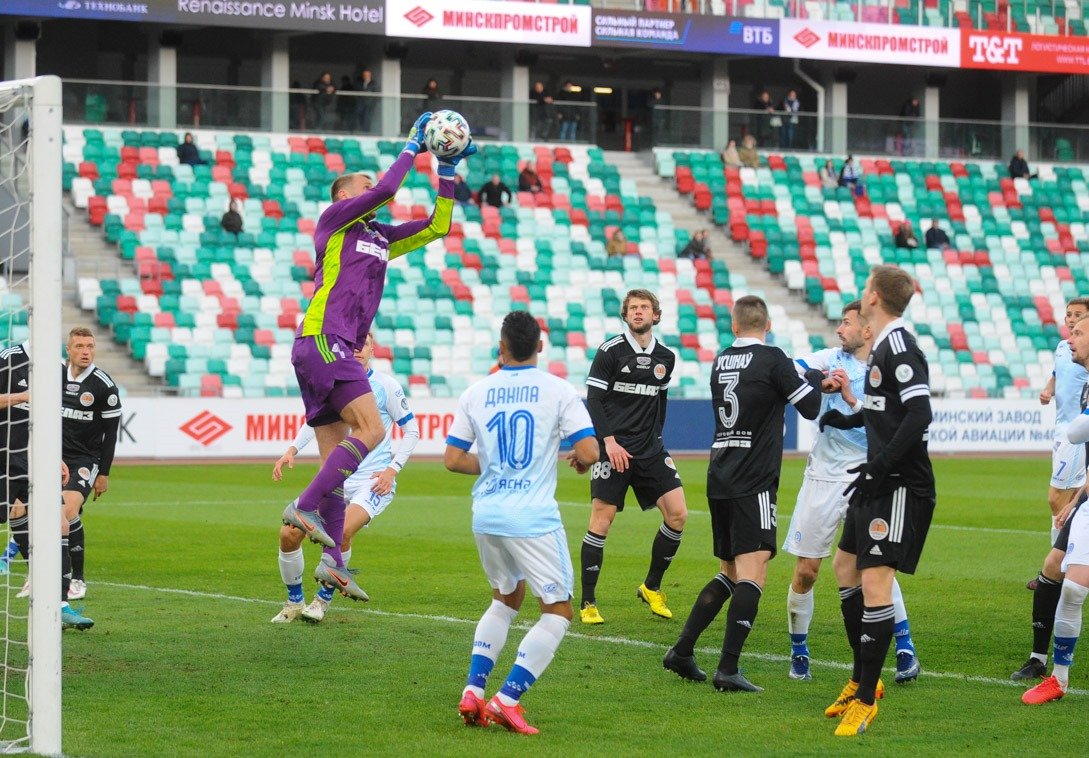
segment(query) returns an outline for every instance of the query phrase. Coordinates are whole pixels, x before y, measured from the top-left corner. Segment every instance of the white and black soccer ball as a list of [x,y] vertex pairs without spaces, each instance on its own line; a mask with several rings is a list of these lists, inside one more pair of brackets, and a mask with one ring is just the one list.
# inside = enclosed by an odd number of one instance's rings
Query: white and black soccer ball
[[471,137],[470,128],[465,118],[457,112],[452,110],[439,110],[433,114],[425,127],[424,134],[424,140],[428,150],[438,157],[452,157],[458,154],[468,146]]

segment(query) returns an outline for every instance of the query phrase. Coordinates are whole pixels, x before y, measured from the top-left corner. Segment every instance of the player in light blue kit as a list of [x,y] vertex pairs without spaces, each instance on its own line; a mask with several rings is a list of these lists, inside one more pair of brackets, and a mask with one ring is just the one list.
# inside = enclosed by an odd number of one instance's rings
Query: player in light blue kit
[[[479,476],[473,487],[472,526],[481,562],[492,590],[492,602],[478,623],[474,638],[468,678],[457,710],[467,725],[497,724],[520,734],[536,734],[538,730],[526,723],[519,700],[548,667],[572,619],[573,568],[556,498],[557,458],[561,437],[572,443],[571,465],[584,474],[598,459],[598,447],[590,417],[575,389],[567,382],[536,368],[541,347],[539,323],[526,312],[517,310],[504,317],[499,344],[501,369],[467,389],[462,395],[447,440],[444,462],[449,471]],[[510,627],[523,601],[527,583],[540,602],[541,617],[521,641],[514,664],[499,692],[487,702],[484,698],[488,678],[505,644]]]
[[[867,445],[865,428],[840,429],[822,424],[819,435],[809,457],[783,549],[797,557],[793,578],[788,591],[788,629],[792,645],[790,679],[811,680],[808,632],[814,612],[814,586],[823,559],[829,556],[837,533],[844,520],[848,504],[843,489],[855,478],[850,470],[866,461]],[[825,392],[820,419],[833,410],[845,416],[861,411],[868,360],[874,336],[861,317],[861,302],[856,300],[845,305],[837,332],[842,348],[832,348],[796,358],[800,373],[810,369],[818,369],[827,373],[823,388]],[[907,682],[919,677],[920,667],[915,652],[899,583],[894,580],[893,591],[897,669],[896,682]],[[833,565],[838,580],[841,556],[838,550]],[[854,568],[853,558],[847,558],[848,568]]]
[[[1051,542],[1055,541],[1059,531],[1054,522],[1055,517],[1072,501],[1078,490],[1086,482],[1085,446],[1071,444],[1067,438],[1066,426],[1080,414],[1080,399],[1082,390],[1089,381],[1089,374],[1083,365],[1073,360],[1070,346],[1067,340],[1060,340],[1054,352],[1054,370],[1045,388],[1040,394],[1041,405],[1048,405],[1054,397],[1056,408],[1055,430],[1053,441],[1052,475],[1048,493],[1048,500],[1052,515]],[[1065,314],[1065,324],[1070,331],[1078,321],[1089,313],[1089,297],[1080,297],[1069,300]]]
[[[348,504],[341,547],[345,567],[350,564],[353,536],[385,510],[392,501],[396,490],[396,477],[408,461],[419,439],[418,423],[410,409],[403,389],[392,377],[369,368],[374,349],[374,334],[368,334],[362,348],[354,352],[355,358],[365,371],[372,388],[384,430],[384,437],[344,484],[344,497]],[[322,583],[312,602],[304,607],[302,580],[305,566],[302,548],[304,533],[295,527],[284,525],[280,533],[279,565],[282,578],[288,591],[288,598],[282,610],[272,619],[272,623],[288,623],[298,618],[315,623],[322,621],[334,594],[334,588]],[[284,466],[292,469],[295,456],[316,438],[314,429],[308,425],[302,425],[292,444],[274,466],[273,479],[280,482]],[[402,429],[403,437],[394,456],[391,439],[394,423]]]

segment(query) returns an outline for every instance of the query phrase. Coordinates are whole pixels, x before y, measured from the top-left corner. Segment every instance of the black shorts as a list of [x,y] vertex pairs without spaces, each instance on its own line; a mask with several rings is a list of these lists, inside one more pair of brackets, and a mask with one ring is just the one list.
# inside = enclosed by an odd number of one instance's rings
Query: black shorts
[[97,460],[87,457],[79,457],[64,460],[69,470],[69,482],[63,487],[63,491],[75,491],[81,493],[85,502],[92,489],[99,470]]
[[732,499],[709,499],[714,553],[719,560],[732,561],[736,556],[766,550],[774,557],[777,551],[777,534],[776,495],[771,491]]
[[917,567],[930,525],[936,502],[934,496],[921,496],[912,492],[905,487],[900,487],[888,493],[865,499],[856,499],[848,508],[839,547],[842,551],[855,555],[857,568],[861,569],[880,566],[889,566],[902,573],[913,574]]
[[1063,527],[1058,534],[1052,548],[1066,552],[1069,545],[1070,527],[1075,515],[1080,507],[1084,504],[1089,496],[1083,493],[1075,506],[1072,510]]
[[602,445],[598,463],[591,467],[590,497],[615,506],[619,512],[624,509],[626,493],[630,487],[634,492],[640,506],[644,511],[655,507],[658,500],[665,494],[681,486],[681,480],[672,459],[667,451],[663,450],[653,457],[640,459],[632,458],[626,470],[620,474],[614,470]]

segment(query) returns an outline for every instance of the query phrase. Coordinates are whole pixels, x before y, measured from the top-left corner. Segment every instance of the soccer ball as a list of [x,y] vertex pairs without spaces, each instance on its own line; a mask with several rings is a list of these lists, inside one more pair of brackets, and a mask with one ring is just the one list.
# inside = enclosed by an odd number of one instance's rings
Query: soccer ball
[[434,113],[426,125],[424,132],[424,139],[428,150],[438,157],[454,157],[468,146],[471,137],[469,125],[463,116],[455,111],[449,110],[441,110]]

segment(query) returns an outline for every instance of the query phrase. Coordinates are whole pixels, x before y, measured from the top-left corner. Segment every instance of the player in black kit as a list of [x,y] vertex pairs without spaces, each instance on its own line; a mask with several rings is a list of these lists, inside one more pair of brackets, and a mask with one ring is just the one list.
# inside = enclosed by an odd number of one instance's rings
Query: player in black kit
[[928,427],[932,419],[927,361],[901,318],[916,290],[912,276],[896,266],[880,265],[873,268],[861,297],[861,313],[877,336],[868,362],[863,412],[846,416],[834,410],[821,417],[821,424],[844,428],[866,426],[868,461],[852,471],[858,475],[845,492],[850,499],[835,565],[857,567],[850,582],[840,588],[841,610],[855,661],[851,678],[837,699],[825,712],[827,717],[843,716],[835,732],[838,737],[863,734],[877,713],[876,699],[884,692],[879,678],[893,635],[892,583],[896,572],[915,573],[935,507],[935,483],[927,446]]
[[650,607],[653,614],[666,618],[673,617],[660,586],[662,578],[677,552],[688,515],[680,477],[662,439],[667,391],[677,356],[653,337],[652,329],[661,319],[661,308],[655,295],[646,289],[633,289],[626,294],[620,314],[628,329],[599,346],[587,379],[587,404],[601,447],[600,461],[591,467],[592,513],[581,551],[582,598],[580,620],[586,624],[601,624],[604,620],[596,607],[596,586],[602,569],[604,542],[617,512],[624,509],[626,492],[631,487],[642,510],[658,507],[664,520],[653,541],[650,566],[644,582],[637,588],[637,596]]
[[[27,507],[29,503],[29,434],[30,402],[29,391],[31,358],[29,344],[23,343],[0,352],[0,442],[4,446],[0,456],[0,493],[4,498],[2,508],[4,521],[10,519],[12,540],[24,557],[29,557],[29,540]],[[62,522],[61,553],[62,564],[61,599],[61,618],[63,628],[90,629],[94,622],[71,608],[67,600],[71,571],[67,524]],[[15,555],[14,548],[10,546],[4,557]]]
[[720,571],[700,592],[676,644],[663,659],[664,667],[687,679],[704,682],[707,675],[697,666],[693,646],[732,594],[720,661],[712,682],[718,691],[762,691],[737,670],[741,650],[754,623],[767,572],[767,564],[777,551],[776,500],[782,462],[784,411],[789,402],[807,419],[815,419],[820,411],[822,372],[814,370],[799,378],[794,362],[779,348],[763,343],[771,326],[765,301],[752,295],[738,298],[731,313],[735,342],[717,355],[710,376],[715,428],[707,479],[707,495],[711,514],[714,554],[720,561]]
[[121,413],[119,390],[107,373],[94,365],[95,339],[90,329],[78,327],[71,330],[67,344],[68,362],[62,366],[63,398],[62,416],[63,458],[70,471],[70,479],[63,492],[65,516],[69,524],[73,575],[69,598],[74,599],[84,598],[86,591],[84,572],[85,550],[84,528],[80,516],[88,494],[93,490],[96,500],[107,492],[110,469],[113,461]]

